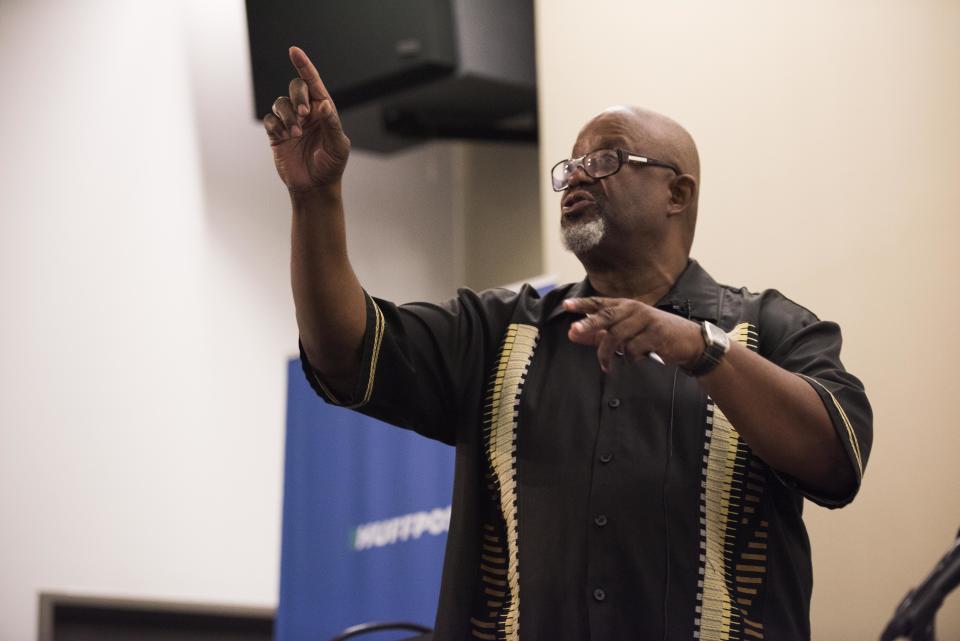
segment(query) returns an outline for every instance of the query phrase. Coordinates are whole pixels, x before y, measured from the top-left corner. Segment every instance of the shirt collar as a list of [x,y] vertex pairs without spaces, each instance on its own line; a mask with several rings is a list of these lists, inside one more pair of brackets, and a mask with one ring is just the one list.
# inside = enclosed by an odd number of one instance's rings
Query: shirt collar
[[[690,259],[684,270],[668,292],[655,306],[662,309],[700,320],[707,320],[718,323],[720,314],[720,286],[700,265],[696,260]],[[598,295],[587,277],[571,286],[565,294],[557,300],[555,305],[547,317],[548,322],[566,312],[562,306],[562,301],[568,298],[588,297]]]

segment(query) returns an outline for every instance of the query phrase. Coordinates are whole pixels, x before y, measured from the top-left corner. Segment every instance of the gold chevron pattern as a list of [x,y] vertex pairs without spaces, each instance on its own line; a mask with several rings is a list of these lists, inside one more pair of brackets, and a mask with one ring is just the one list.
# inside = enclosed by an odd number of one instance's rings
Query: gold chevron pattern
[[[743,618],[743,596],[736,590],[731,569],[749,566],[735,559],[736,536],[742,519],[755,512],[754,503],[759,501],[759,494],[745,492],[750,464],[750,452],[728,419],[708,396],[705,450],[701,483],[700,510],[700,576],[695,614],[694,638],[709,641],[739,640],[749,625]],[[740,323],[730,333],[730,338],[755,351],[758,343],[756,329],[748,323]],[[762,491],[762,485],[753,485]]]
[[484,423],[484,438],[492,488],[499,501],[499,511],[502,518],[505,542],[492,527],[486,528],[484,533],[482,561],[487,561],[481,569],[483,588],[489,599],[490,617],[471,619],[474,638],[488,639],[495,629],[497,639],[503,641],[519,641],[519,614],[520,602],[518,545],[517,482],[516,478],[518,407],[521,390],[540,334],[536,327],[523,324],[511,324],[506,331],[496,369],[491,380]]

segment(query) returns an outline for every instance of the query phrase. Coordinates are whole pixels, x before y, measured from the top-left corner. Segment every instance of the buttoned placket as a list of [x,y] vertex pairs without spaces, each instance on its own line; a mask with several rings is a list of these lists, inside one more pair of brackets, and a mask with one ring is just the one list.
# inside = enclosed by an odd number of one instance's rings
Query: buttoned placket
[[616,571],[615,551],[610,543],[609,527],[617,517],[616,508],[611,499],[615,485],[616,467],[616,424],[626,408],[618,391],[618,371],[628,363],[620,356],[616,356],[612,371],[604,375],[600,400],[599,425],[591,469],[591,491],[589,501],[587,576],[588,597],[590,605],[591,637],[599,637],[596,630],[608,628],[602,621],[610,617],[612,602],[624,597],[610,592],[611,573]]

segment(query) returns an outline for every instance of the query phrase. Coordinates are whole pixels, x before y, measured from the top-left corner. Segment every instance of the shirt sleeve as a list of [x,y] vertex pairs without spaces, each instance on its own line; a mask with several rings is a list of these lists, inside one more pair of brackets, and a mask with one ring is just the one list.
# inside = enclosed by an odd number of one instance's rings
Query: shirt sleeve
[[490,290],[479,294],[463,288],[456,297],[442,304],[416,303],[398,305],[366,294],[366,327],[362,350],[361,371],[353,390],[348,397],[337,397],[310,363],[301,345],[300,354],[303,371],[315,392],[328,403],[346,407],[394,425],[415,431],[425,436],[450,444],[455,443],[458,429],[463,422],[479,416],[485,370],[518,295],[508,290]]
[[760,317],[760,353],[779,366],[803,378],[819,396],[842,443],[857,482],[848,496],[838,498],[819,495],[782,474],[781,478],[809,499],[822,506],[832,508],[842,507],[852,501],[859,489],[872,444],[872,411],[863,386],[859,379],[845,369],[840,359],[842,340],[840,327],[833,322],[819,320],[812,312],[794,303],[777,292],[771,291],[765,295]]

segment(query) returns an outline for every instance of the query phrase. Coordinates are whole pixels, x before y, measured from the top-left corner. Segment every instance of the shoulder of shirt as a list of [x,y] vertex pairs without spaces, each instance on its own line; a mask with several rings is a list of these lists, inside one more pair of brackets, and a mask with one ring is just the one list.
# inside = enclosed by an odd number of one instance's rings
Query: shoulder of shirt
[[516,322],[538,324],[560,305],[578,283],[569,283],[552,288],[542,293],[531,284],[524,284],[517,290],[502,287],[476,291],[469,288],[458,288],[456,298],[449,302],[457,301],[462,305],[474,305],[490,313],[509,311],[509,315]]
[[805,318],[815,322],[821,319],[809,308],[798,303],[775,288],[770,288],[755,292],[750,290],[746,287],[738,287],[717,283],[725,295],[740,299],[745,306],[756,308],[765,315],[770,313],[792,317]]

